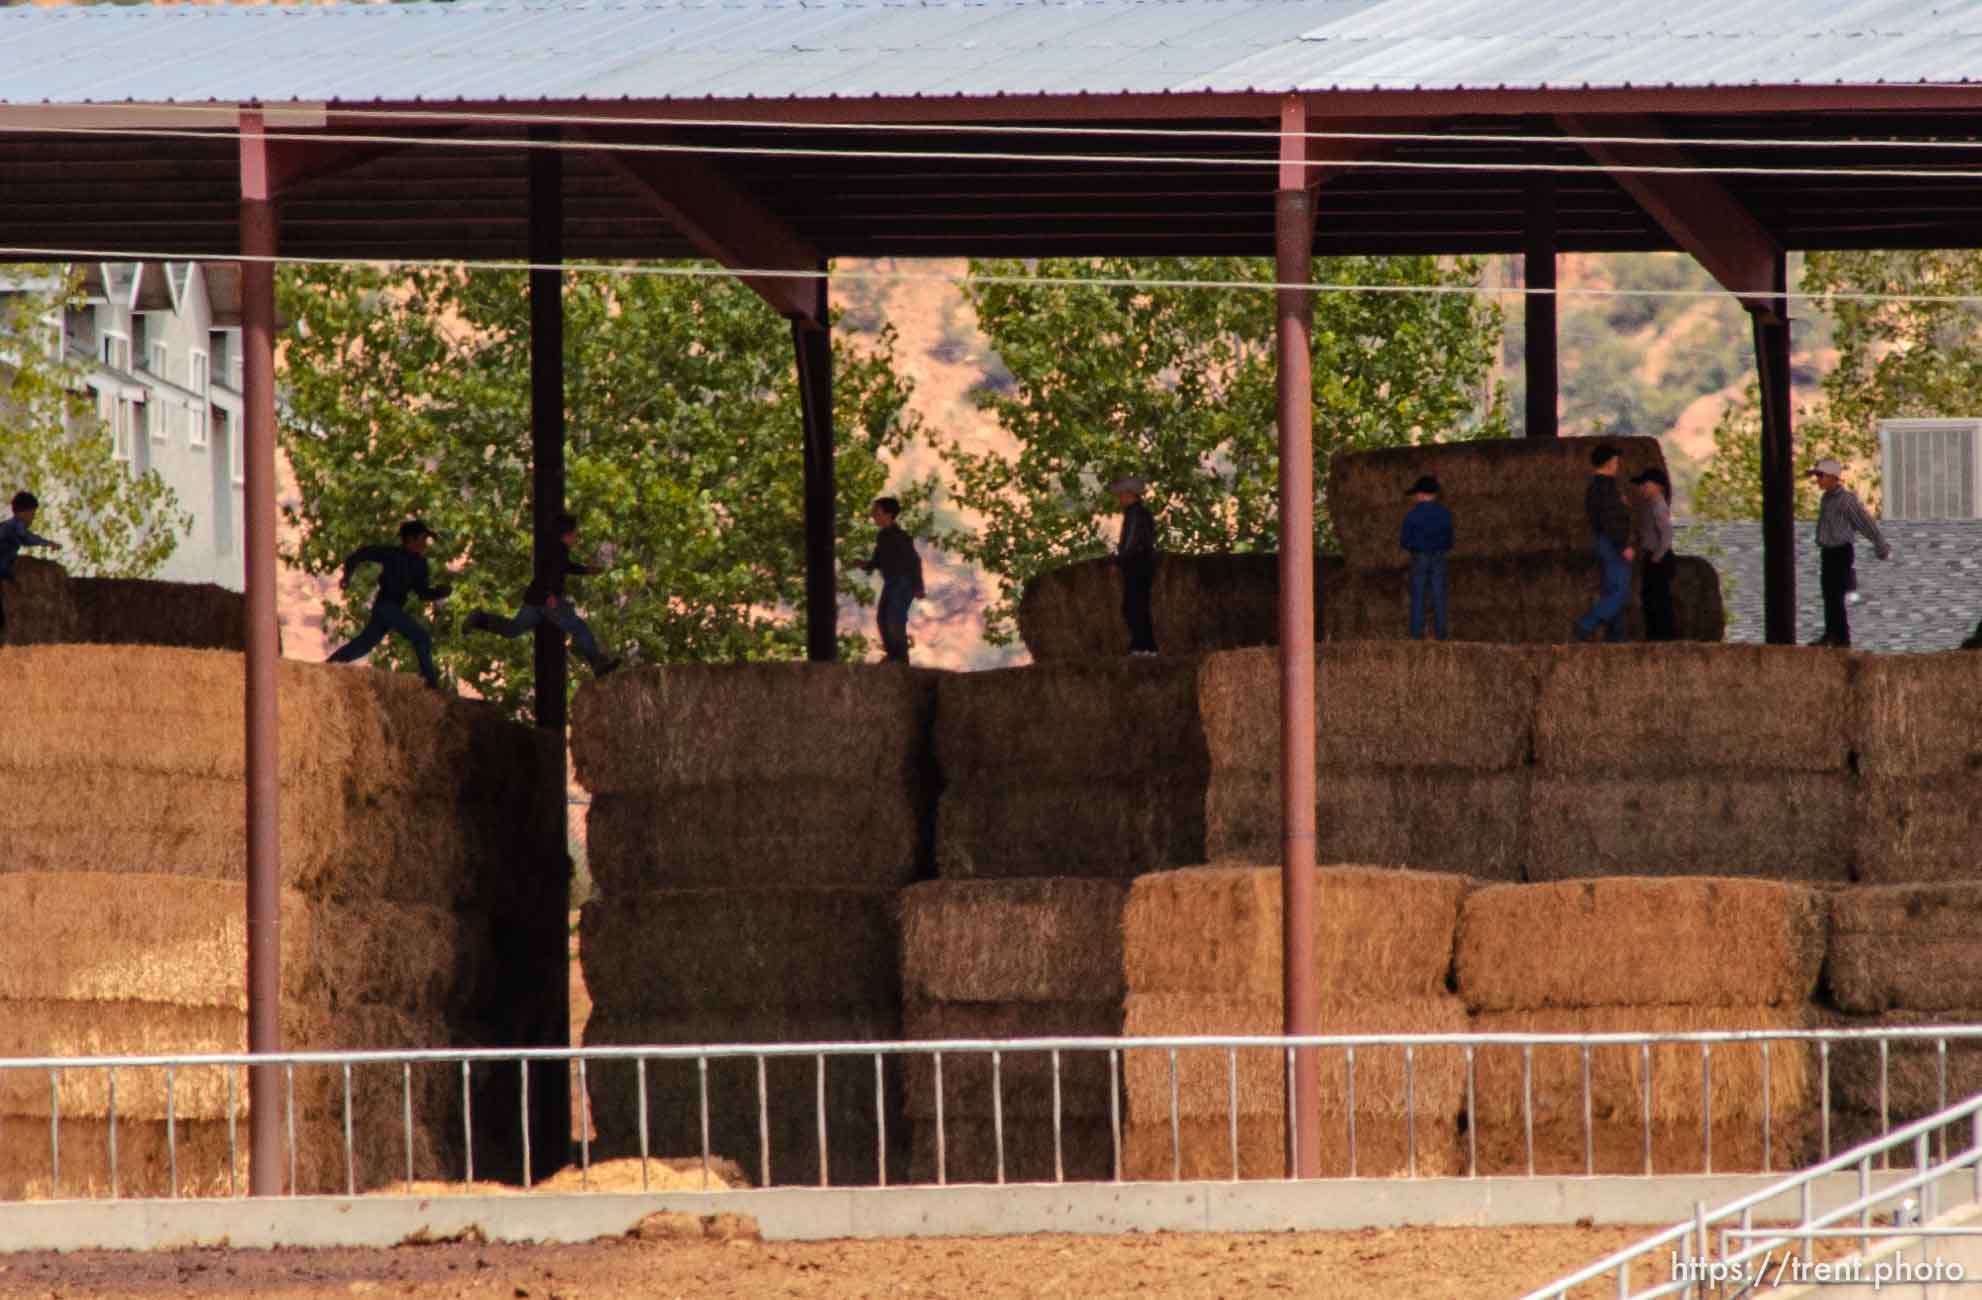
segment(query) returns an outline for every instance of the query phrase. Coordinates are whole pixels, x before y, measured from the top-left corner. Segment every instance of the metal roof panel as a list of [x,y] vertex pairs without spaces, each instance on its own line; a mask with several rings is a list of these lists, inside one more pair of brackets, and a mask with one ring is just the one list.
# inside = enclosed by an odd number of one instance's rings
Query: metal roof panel
[[1982,0],[1662,0],[1183,0],[416,0],[412,3],[292,6],[0,8],[0,103],[671,99],[1350,89],[1910,83],[1973,80],[1982,69]]

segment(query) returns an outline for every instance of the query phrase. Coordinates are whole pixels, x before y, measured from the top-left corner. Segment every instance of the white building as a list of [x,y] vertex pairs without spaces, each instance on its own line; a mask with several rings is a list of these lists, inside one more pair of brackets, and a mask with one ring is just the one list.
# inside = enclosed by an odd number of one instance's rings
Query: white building
[[111,431],[118,458],[138,472],[157,470],[193,521],[156,577],[173,582],[213,582],[237,591],[243,587],[239,275],[233,263],[99,263],[83,267],[83,302],[65,312],[60,338],[66,357],[82,365],[100,417]]

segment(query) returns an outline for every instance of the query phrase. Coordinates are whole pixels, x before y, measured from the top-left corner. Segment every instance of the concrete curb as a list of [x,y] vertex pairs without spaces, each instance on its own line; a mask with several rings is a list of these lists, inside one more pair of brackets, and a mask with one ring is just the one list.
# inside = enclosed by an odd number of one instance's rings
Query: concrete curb
[[[494,1242],[574,1243],[623,1234],[651,1213],[736,1214],[754,1217],[766,1239],[791,1241],[934,1236],[1000,1236],[1048,1233],[1347,1231],[1373,1227],[1550,1225],[1580,1222],[1662,1225],[1689,1218],[1697,1201],[1713,1205],[1768,1187],[1777,1177],[1736,1175],[1651,1178],[1398,1179],[817,1189],[781,1188],[719,1192],[596,1193],[442,1197],[320,1197],[220,1200],[51,1201],[0,1205],[0,1251],[167,1250],[194,1247],[385,1247],[477,1231]],[[1819,1210],[1858,1196],[1856,1173],[1830,1176],[1813,1187]],[[1757,1219],[1795,1216],[1794,1197],[1757,1212]],[[1878,1186],[1900,1175],[1874,1174]]]

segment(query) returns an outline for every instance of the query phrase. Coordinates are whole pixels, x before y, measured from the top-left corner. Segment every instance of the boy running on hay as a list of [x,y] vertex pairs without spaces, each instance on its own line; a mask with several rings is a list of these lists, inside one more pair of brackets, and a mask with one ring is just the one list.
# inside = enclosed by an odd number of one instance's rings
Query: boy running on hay
[[[38,547],[60,550],[60,544],[32,533],[32,525],[39,506],[38,499],[30,492],[24,490],[16,493],[11,502],[12,516],[0,525],[0,580],[11,581],[15,559],[24,547]],[[0,632],[4,632],[5,620],[4,599],[0,599]]]
[[895,497],[880,497],[873,502],[870,516],[879,529],[871,558],[859,566],[865,573],[879,572],[884,580],[877,608],[877,621],[886,661],[907,663],[909,658],[908,619],[912,603],[925,595],[922,565],[912,539],[898,523],[901,506]]
[[1426,629],[1426,609],[1428,605],[1435,638],[1444,642],[1448,637],[1447,604],[1447,560],[1456,540],[1452,512],[1438,500],[1441,488],[1435,475],[1421,476],[1406,493],[1417,502],[1404,517],[1399,544],[1409,555],[1410,638],[1423,640]]
[[572,561],[570,551],[577,538],[578,520],[573,514],[559,514],[553,522],[560,542],[548,571],[536,579],[526,590],[521,608],[509,619],[479,609],[468,614],[465,624],[470,630],[486,631],[508,638],[519,637],[546,621],[562,630],[593,671],[595,678],[604,678],[621,665],[621,658],[607,656],[601,651],[589,627],[570,602],[566,589],[566,576],[590,576],[602,573],[605,568]]
[[399,546],[374,545],[359,548],[343,561],[339,590],[348,590],[353,571],[361,564],[376,563],[380,566],[379,586],[366,625],[356,638],[330,655],[327,663],[352,662],[369,654],[390,632],[399,635],[413,646],[423,678],[431,688],[439,689],[438,673],[432,658],[432,634],[412,617],[405,607],[409,594],[428,600],[439,600],[451,593],[450,585],[430,585],[426,550],[436,535],[421,521],[413,518],[399,526]]

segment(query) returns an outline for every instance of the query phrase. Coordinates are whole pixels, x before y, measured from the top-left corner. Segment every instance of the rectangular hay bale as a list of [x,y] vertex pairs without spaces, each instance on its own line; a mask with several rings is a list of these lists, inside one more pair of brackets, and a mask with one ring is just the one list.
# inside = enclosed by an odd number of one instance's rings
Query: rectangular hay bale
[[[1237,1170],[1235,1175],[1230,1122],[1224,1119],[1180,1120],[1175,1134],[1167,1122],[1132,1123],[1123,1130],[1124,1180],[1141,1182],[1258,1180],[1285,1178],[1287,1136],[1282,1118],[1253,1115],[1239,1117]],[[1346,1117],[1328,1116],[1319,1131],[1319,1177],[1327,1178],[1445,1177],[1461,1174],[1465,1166],[1455,1119],[1422,1117],[1413,1125],[1400,1117],[1357,1117],[1352,1154]]]
[[[1211,867],[1155,873],[1133,883],[1123,915],[1121,948],[1128,989],[1134,994],[1185,993],[1266,1000],[1280,997],[1283,983],[1281,871],[1270,867]],[[1364,999],[1391,1001],[1439,996],[1446,990],[1460,903],[1469,883],[1456,876],[1380,868],[1332,866],[1317,869],[1314,878],[1315,978],[1320,997],[1331,1002]]]
[[[1404,493],[1420,474],[1435,474],[1440,480],[1443,501],[1455,514],[1454,560],[1532,552],[1588,550],[1591,541],[1584,501],[1590,474],[1589,454],[1595,440],[1566,437],[1489,439],[1338,453],[1330,458],[1326,492],[1329,518],[1348,564],[1354,568],[1382,567],[1396,563],[1400,526],[1412,502]],[[1659,440],[1651,437],[1603,438],[1620,451],[1619,493],[1637,471],[1665,466]]]
[[1982,775],[1964,773],[1903,779],[1869,774],[1858,781],[1851,835],[1852,855],[1860,882],[1873,885],[1982,881],[1976,846],[1982,831]]
[[1535,762],[1548,775],[1615,775],[1643,780],[1656,776],[1699,776],[1709,770],[1735,769],[1770,774],[1844,772],[1850,746],[1850,657],[1809,655],[1799,646],[1665,644],[1565,648],[1548,654],[1535,715]]
[[1971,653],[1958,651],[1935,654],[1875,655],[1859,657],[1854,664],[1853,692],[1855,721],[1853,743],[1858,756],[1858,770],[1868,778],[1899,781],[1968,775],[1982,768],[1982,674],[1982,660]]
[[652,1015],[665,1011],[709,1015],[726,1008],[748,1013],[795,1007],[847,1008],[900,1007],[900,991],[893,895],[887,891],[765,888],[724,891],[656,891],[628,898],[593,899],[581,911],[579,952],[587,985],[599,1014]]
[[[1110,1002],[989,1004],[908,1002],[902,1010],[903,1038],[908,1040],[1121,1037],[1125,1027],[1120,999]],[[1005,1116],[1050,1119],[1053,1112],[1053,1060],[1050,1051],[1002,1051],[995,1069],[989,1052],[953,1052],[942,1054],[943,1105],[946,1116],[989,1119],[994,1115],[993,1086]],[[1061,1051],[1059,1064],[1060,1112],[1063,1118],[1106,1116],[1110,1113],[1109,1061],[1106,1051]],[[903,1057],[907,1112],[912,1119],[934,1116],[937,1107],[934,1055],[919,1053]]]
[[1055,774],[979,776],[946,787],[937,809],[935,856],[937,870],[944,879],[1035,877],[1046,876],[1122,879],[1161,869],[1205,861],[1205,779],[1201,772],[1108,774],[1098,770],[1079,780]]
[[1631,778],[1538,769],[1532,783],[1527,878],[1552,881],[1604,875],[1751,876],[1817,882],[1850,880],[1854,838],[1852,778],[1842,773],[1696,771]]
[[[1584,1007],[1478,1013],[1473,1020],[1474,1033],[1515,1035],[1632,1033],[1667,1034],[1724,1031],[1801,1030],[1810,1027],[1807,1009],[1763,1006],[1688,1006]],[[1763,1052],[1758,1042],[1722,1043],[1711,1049],[1711,1091],[1700,1044],[1680,1041],[1650,1045],[1652,1122],[1697,1121],[1710,1103],[1715,1119],[1764,1113]],[[1644,1047],[1621,1044],[1590,1047],[1591,1109],[1595,1118],[1642,1125],[1646,1104]],[[1573,1117],[1579,1125],[1583,1104],[1583,1053],[1576,1045],[1535,1045],[1528,1060],[1526,1093],[1538,1123],[1551,1117]],[[1510,1122],[1519,1129],[1524,1108],[1523,1051],[1518,1045],[1476,1047],[1473,1119],[1485,1127]],[[1767,1114],[1784,1121],[1817,1109],[1819,1098],[1817,1052],[1807,1040],[1771,1040],[1767,1053]]]
[[850,785],[900,786],[919,778],[927,762],[926,737],[939,674],[884,665],[782,662],[723,665],[673,665],[626,670],[580,689],[574,702],[571,747],[576,777],[592,794],[651,791],[724,784],[779,784],[810,779]]
[[1831,898],[1831,934],[1824,967],[1824,981],[1837,1008],[1861,1014],[1900,1009],[1922,1012],[1941,1012],[1982,1005],[1982,882],[1950,884],[1864,886],[1838,891]]
[[[1811,1111],[1764,1119],[1759,1114],[1716,1115],[1710,1129],[1700,1117],[1653,1121],[1649,1134],[1649,1173],[1663,1176],[1711,1173],[1787,1173],[1808,1165],[1816,1155],[1816,1116]],[[1581,1114],[1552,1113],[1536,1120],[1532,1134],[1533,1170],[1538,1176],[1639,1176],[1647,1174],[1647,1136],[1641,1117],[1620,1115],[1592,1119],[1587,1139]],[[1529,1135],[1518,1119],[1492,1120],[1470,1139],[1479,1176],[1525,1176],[1529,1167]],[[1462,1134],[1460,1142],[1463,1153],[1469,1138]]]
[[915,880],[929,858],[928,829],[933,812],[917,790],[812,781],[771,785],[733,784],[595,795],[586,813],[587,859],[597,892],[611,898],[659,889],[707,889],[748,886],[896,888]]
[[1467,894],[1460,906],[1456,964],[1458,993],[1474,1011],[1517,1011],[1563,1008],[1688,1005],[1703,1009],[1764,1006],[1789,1009],[1804,1007],[1815,990],[1826,938],[1825,902],[1818,892],[1785,882],[1727,879],[1608,878],[1543,884],[1490,886]]
[[1101,786],[1123,777],[1164,775],[1177,780],[1202,780],[1208,761],[1198,706],[1198,661],[1173,656],[1145,659],[1079,660],[944,676],[938,688],[934,733],[935,759],[949,790],[1022,781],[1076,780]]
[[[821,1165],[818,1058],[783,1056],[765,1058],[761,1110],[756,1056],[717,1056],[708,1059],[709,1151],[736,1160],[754,1182],[760,1179],[765,1155],[759,1119],[769,1136],[769,1185],[818,1185]],[[601,1006],[587,1023],[586,1046],[800,1042],[895,1041],[901,1036],[898,1008],[775,1008],[758,1012],[614,1013]],[[877,1182],[882,1164],[876,1159],[885,1123],[888,1181],[900,1182],[907,1166],[908,1124],[898,1057],[884,1057],[878,1117],[874,1056],[826,1057],[824,1098],[826,1162],[832,1185],[863,1185]],[[699,1156],[702,1150],[702,1077],[693,1061],[649,1061],[644,1069],[650,1152],[667,1156]],[[633,1062],[595,1063],[588,1071],[597,1160],[639,1154],[640,1072]]]
[[[1414,1112],[1427,1121],[1455,1119],[1463,1105],[1463,1049],[1434,1047],[1406,1051],[1402,1045],[1360,1047],[1355,1050],[1353,1106],[1347,1050],[1323,1049],[1317,1087],[1320,1114],[1399,1119]],[[1286,1053],[1282,1048],[1233,1049],[1208,1047],[1176,1049],[1177,1110],[1181,1119],[1224,1119],[1232,1112],[1235,1065],[1239,1115],[1283,1115],[1287,1086]],[[1130,995],[1123,1030],[1127,1037],[1230,1036],[1279,1036],[1285,1028],[1280,1001],[1183,994]],[[1318,1011],[1317,1034],[1462,1034],[1468,1032],[1466,1013],[1457,999],[1446,996],[1387,1001],[1325,1002]],[[1170,1049],[1125,1049],[1122,1068],[1129,1123],[1168,1123],[1171,1110]]]
[[940,1179],[947,1184],[997,1184],[1002,1146],[1003,1183],[1099,1182],[1112,1179],[1114,1172],[1114,1140],[1107,1118],[1070,1118],[1063,1121],[1057,1140],[1050,1120],[1007,1116],[1001,1131],[992,1119],[946,1115],[942,1126],[941,1164],[934,1118],[911,1117],[910,1179],[916,1183],[936,1184]]
[[1118,1003],[1123,991],[1123,913],[1130,891],[1121,881],[1048,878],[974,881],[929,881],[906,888],[899,897],[903,995],[910,1000],[945,1003]]

